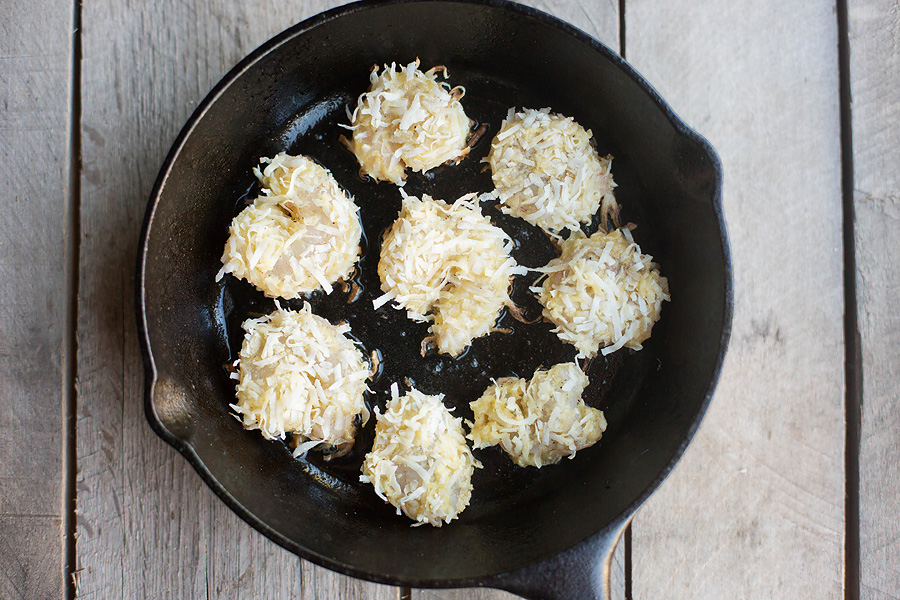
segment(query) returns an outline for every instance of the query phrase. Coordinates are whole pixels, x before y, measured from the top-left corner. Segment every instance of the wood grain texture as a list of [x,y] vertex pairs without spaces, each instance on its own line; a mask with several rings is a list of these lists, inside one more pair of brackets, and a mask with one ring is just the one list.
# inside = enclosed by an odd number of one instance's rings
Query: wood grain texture
[[83,5],[83,149],[78,374],[77,591],[80,598],[294,598],[336,600],[347,598],[397,599],[396,589],[354,581],[314,566],[279,548],[241,521],[209,491],[189,465],[151,431],[143,415],[142,366],[136,338],[134,310],[134,269],[139,230],[150,189],[170,144],[201,98],[244,55],[284,28],[332,5],[329,1],[232,3],[224,0],[198,3],[135,1],[121,3],[108,0]]
[[633,586],[634,598],[843,598],[844,420],[840,153],[836,16],[833,2],[674,2],[658,0],[629,0],[626,5],[626,56],[688,122],[711,141],[722,159],[725,174],[724,203],[733,255],[735,300],[734,325],[729,352],[714,401],[698,434],[674,473],[638,514],[633,525]]
[[4,2],[0,27],[0,281],[4,282],[0,289],[0,599],[60,598],[64,592],[63,533],[62,529],[64,454],[63,416],[66,402],[67,311],[68,295],[66,280],[68,265],[69,149],[72,3],[53,0],[27,1]]
[[[617,0],[518,0],[523,4],[534,7],[560,18],[581,29],[607,45],[615,52],[619,52],[619,4]],[[459,590],[413,590],[412,596],[413,600],[507,600],[518,597],[506,592],[488,589],[463,589]],[[625,571],[624,544],[620,543],[615,551],[611,571],[612,600],[625,599]]]
[[900,3],[887,0],[849,1],[848,6],[854,183],[858,316],[862,362],[862,404],[859,460],[860,472],[860,597],[865,600],[900,599],[900,470],[900,362],[897,357],[900,346],[900,315],[897,308],[897,290],[900,283],[900,171]]

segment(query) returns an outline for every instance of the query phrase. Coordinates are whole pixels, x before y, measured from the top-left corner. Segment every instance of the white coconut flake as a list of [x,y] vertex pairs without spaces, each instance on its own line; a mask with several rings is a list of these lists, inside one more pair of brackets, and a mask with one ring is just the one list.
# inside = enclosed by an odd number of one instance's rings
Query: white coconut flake
[[373,308],[376,310],[389,302],[395,297],[395,293],[392,290],[383,294],[377,298],[373,300]]
[[623,347],[640,350],[643,342],[650,337],[653,325],[659,320],[662,302],[670,299],[667,279],[661,276],[652,256],[644,255],[627,230],[615,230],[607,234],[598,231],[589,238],[579,231],[574,232],[569,239],[561,243],[561,255],[539,270],[548,275],[540,287],[532,287],[543,307],[543,315],[556,326],[554,330],[562,340],[575,346],[579,350],[578,357],[593,357],[601,347],[604,356]]
[[453,417],[442,401],[444,395],[430,396],[413,389],[400,398],[397,383],[391,383],[392,399],[388,402],[384,414],[376,413],[375,439],[372,450],[365,456],[360,481],[372,484],[377,495],[397,508],[397,514],[404,514],[418,524],[428,524],[438,527],[456,518],[467,507],[472,491],[471,479],[475,468],[481,466],[474,458],[466,442],[461,419]]
[[404,68],[393,63],[380,72],[377,66],[371,71],[369,91],[360,96],[356,107],[350,117],[351,140],[342,139],[359,161],[362,173],[376,179],[402,185],[407,167],[423,173],[442,164],[464,158],[470,150],[466,143],[470,130],[470,122],[459,100],[465,93],[462,87],[452,89],[438,82],[438,74],[448,77],[446,68],[438,66],[424,72],[420,71],[418,59]]
[[530,381],[513,377],[501,378],[494,382],[479,399],[471,403],[474,419],[469,436],[476,449],[499,444],[517,465],[522,467],[533,466],[539,468],[546,465],[558,463],[564,457],[574,457],[575,453],[596,443],[606,429],[607,423],[602,411],[586,406],[581,396],[589,380],[576,363],[562,363],[545,370],[538,370]]
[[242,326],[245,334],[239,357],[239,382],[237,388],[237,404],[230,405],[247,430],[259,430],[266,439],[284,438],[288,434],[296,434],[301,441],[294,453],[299,455],[316,446],[327,448],[336,445],[338,451],[347,450],[352,446],[358,423],[365,424],[370,416],[363,400],[370,368],[361,351],[346,335],[350,329],[349,325],[335,326],[322,317],[313,314],[307,302],[299,312],[280,308],[265,317],[245,321]]
[[529,109],[516,113],[512,108],[492,143],[491,150],[485,161],[490,164],[496,195],[504,212],[521,218],[554,234],[564,229],[577,230],[582,223],[589,223],[600,209],[602,229],[606,232],[610,215],[617,219],[618,208],[613,191],[615,185],[611,172],[612,156],[600,158],[591,144],[591,131],[583,128],[571,118],[556,114],[546,108],[539,110]]
[[330,172],[305,156],[292,156],[281,153],[271,159],[263,158],[264,170],[255,169],[256,175],[264,185],[263,194],[232,221],[222,259],[223,265],[217,276],[217,282],[227,273],[248,281],[270,297],[295,298],[318,289],[331,293],[334,283],[349,275],[359,256],[362,230],[356,204],[338,185]]
[[378,269],[383,291],[402,307],[413,320],[433,322],[430,329],[439,351],[456,357],[475,339],[490,332],[504,306],[511,303],[509,290],[513,275],[518,271],[515,260],[507,254],[512,245],[507,235],[484,216],[474,194],[468,194],[452,204],[423,195],[421,200],[413,196],[404,196],[400,214],[383,239]]

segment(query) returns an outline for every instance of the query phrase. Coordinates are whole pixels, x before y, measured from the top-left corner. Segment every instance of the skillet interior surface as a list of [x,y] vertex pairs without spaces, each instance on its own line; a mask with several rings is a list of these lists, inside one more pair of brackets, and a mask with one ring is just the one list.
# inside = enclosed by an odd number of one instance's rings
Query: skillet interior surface
[[[207,99],[186,127],[161,173],[147,217],[139,285],[140,317],[148,359],[148,415],[158,432],[187,456],[213,489],[250,523],[292,551],[333,569],[381,581],[414,585],[449,585],[513,570],[558,553],[629,514],[661,480],[690,439],[709,400],[721,362],[730,322],[730,279],[724,229],[719,213],[720,175],[717,161],[706,143],[684,127],[633,72],[595,42],[539,12],[510,5],[428,2],[355,4],[312,19],[282,34],[239,65]],[[467,88],[462,102],[469,116],[489,129],[462,163],[408,176],[406,193],[453,200],[467,192],[491,191],[491,179],[481,160],[509,107],[551,107],[591,129],[601,155],[611,152],[623,222],[636,222],[635,240],[660,263],[673,295],[642,352],[621,351],[590,361],[586,402],[605,411],[610,426],[599,444],[558,465],[538,470],[517,468],[497,449],[475,451],[485,467],[475,473],[473,501],[458,520],[441,528],[413,527],[358,480],[360,462],[372,439],[374,415],[349,455],[327,462],[316,452],[296,461],[286,445],[247,431],[229,414],[235,388],[225,367],[240,351],[243,319],[274,310],[275,302],[231,276],[215,283],[230,220],[259,192],[251,171],[261,157],[284,151],[307,154],[329,169],[360,206],[365,237],[359,269],[348,289],[307,297],[315,312],[335,322],[346,320],[366,352],[379,351],[383,369],[370,385],[369,406],[384,406],[390,383],[410,381],[425,393],[444,393],[455,415],[472,416],[468,406],[496,376],[531,376],[535,369],[574,359],[575,349],[560,342],[546,322],[524,325],[505,313],[498,326],[512,330],[481,338],[460,358],[418,353],[428,326],[409,321],[403,311],[386,306],[374,311],[371,301],[381,294],[376,270],[382,232],[398,214],[401,196],[397,186],[361,179],[355,158],[338,142],[346,110],[367,87],[372,65],[409,62],[418,56],[424,68],[443,63],[449,68],[451,84]],[[544,233],[485,204],[484,211],[518,243],[513,254],[520,264],[537,268],[557,254]],[[541,310],[526,288],[535,276],[517,278],[512,297],[533,318]],[[303,301],[281,301],[281,306],[300,307]]]

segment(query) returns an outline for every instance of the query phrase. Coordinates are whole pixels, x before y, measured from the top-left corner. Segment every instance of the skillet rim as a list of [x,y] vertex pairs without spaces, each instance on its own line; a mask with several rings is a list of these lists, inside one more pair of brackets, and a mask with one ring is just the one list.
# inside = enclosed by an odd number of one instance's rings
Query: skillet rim
[[[730,338],[733,318],[733,269],[722,204],[723,171],[720,159],[710,143],[681,119],[653,87],[617,53],[584,31],[546,12],[508,0],[359,0],[318,13],[284,30],[259,46],[234,66],[208,93],[193,112],[173,142],[151,190],[140,233],[136,275],[136,316],[144,370],[144,405],[145,415],[152,429],[184,457],[213,492],[243,520],[275,543],[302,558],[336,572],[377,583],[425,588],[449,588],[499,585],[503,576],[539,568],[541,564],[561,554],[584,546],[586,541],[605,536],[613,544],[606,550],[611,553],[622,529],[630,522],[639,508],[670,474],[693,439],[707,411],[720,376]],[[671,457],[641,493],[614,519],[598,530],[591,532],[562,552],[521,565],[514,570],[481,577],[441,579],[389,577],[340,562],[299,545],[261,521],[231,495],[211,473],[189,443],[169,431],[159,418],[153,403],[153,393],[158,374],[149,337],[145,301],[145,280],[149,238],[163,188],[188,139],[201,119],[235,81],[268,54],[289,41],[334,19],[361,11],[384,6],[416,3],[420,2],[473,5],[514,12],[569,35],[602,55],[634,82],[661,111],[678,135],[691,141],[709,158],[714,180],[711,203],[718,230],[723,261],[723,317],[716,358],[706,390],[695,417],[681,442],[674,450]]]

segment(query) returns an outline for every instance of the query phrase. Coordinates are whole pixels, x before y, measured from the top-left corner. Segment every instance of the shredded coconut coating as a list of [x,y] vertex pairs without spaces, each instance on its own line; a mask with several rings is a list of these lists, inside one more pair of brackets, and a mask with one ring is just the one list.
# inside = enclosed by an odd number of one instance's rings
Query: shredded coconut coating
[[247,430],[258,429],[266,439],[284,438],[286,433],[298,434],[303,441],[293,453],[300,456],[312,447],[335,447],[347,449],[352,446],[358,423],[365,424],[370,416],[363,399],[370,370],[360,349],[345,334],[351,330],[348,324],[336,326],[311,312],[307,302],[299,312],[280,308],[267,316],[245,321],[241,327],[246,331],[239,357],[237,404],[230,405]]
[[391,299],[407,310],[409,318],[420,321],[433,320],[430,330],[439,351],[454,356],[459,355],[474,339],[490,332],[504,306],[511,303],[509,289],[513,275],[521,271],[509,254],[513,244],[501,228],[495,227],[483,213],[474,194],[468,194],[451,204],[423,195],[421,200],[412,196],[404,197],[400,214],[383,239],[378,270],[385,295],[375,303]]
[[564,457],[573,457],[577,451],[595,444],[601,437],[607,426],[603,412],[585,405],[580,396],[588,383],[588,378],[575,363],[562,363],[545,370],[538,370],[530,381],[512,377],[501,378],[488,388],[481,398],[470,404],[475,416],[469,436],[476,449],[499,444],[519,467],[533,466],[539,468],[545,465],[558,463]]
[[609,214],[616,220],[618,208],[613,191],[615,185],[611,172],[612,156],[600,158],[591,144],[591,131],[583,128],[571,118],[553,113],[546,108],[540,110],[528,109],[518,113],[511,109],[494,139],[486,160],[490,165],[497,196],[504,211],[552,233],[566,229],[577,230],[582,223],[589,223],[601,207],[601,227],[607,231]]
[[651,256],[642,254],[627,228],[605,234],[599,231],[587,239],[579,230],[561,244],[561,256],[553,260],[545,267],[537,270],[548,275],[541,286],[530,289],[538,294],[544,316],[556,325],[555,331],[562,340],[575,346],[579,352],[578,357],[594,357],[600,347],[604,356],[623,347],[640,350],[642,342],[650,337],[653,324],[659,320],[662,302],[670,299],[667,279],[661,275]]
[[362,232],[356,204],[339,186],[329,171],[305,156],[292,156],[281,153],[271,159],[260,159],[267,165],[263,171],[255,170],[256,175],[265,186],[264,193],[232,221],[217,281],[227,273],[248,281],[270,297],[295,298],[318,289],[331,293],[334,283],[348,275],[358,259]]
[[386,66],[380,74],[377,65],[370,73],[370,90],[360,96],[356,108],[350,116],[352,139],[345,142],[361,164],[361,174],[402,186],[407,166],[416,172],[425,172],[442,164],[463,158],[468,154],[467,140],[470,130],[470,122],[459,100],[466,92],[460,87],[450,89],[447,84],[438,83],[437,77],[439,73],[446,79],[449,74],[445,67],[437,66],[423,73],[417,60],[404,67]]
[[464,436],[461,418],[454,418],[442,402],[443,395],[430,396],[413,389],[400,398],[395,384],[391,388],[392,396],[383,415],[376,409],[377,421],[373,449],[364,459],[360,481],[372,484],[379,497],[397,508],[397,515],[402,513],[419,524],[426,523],[438,527],[456,518],[468,504],[472,493],[471,480],[475,467],[482,467],[474,458]]

